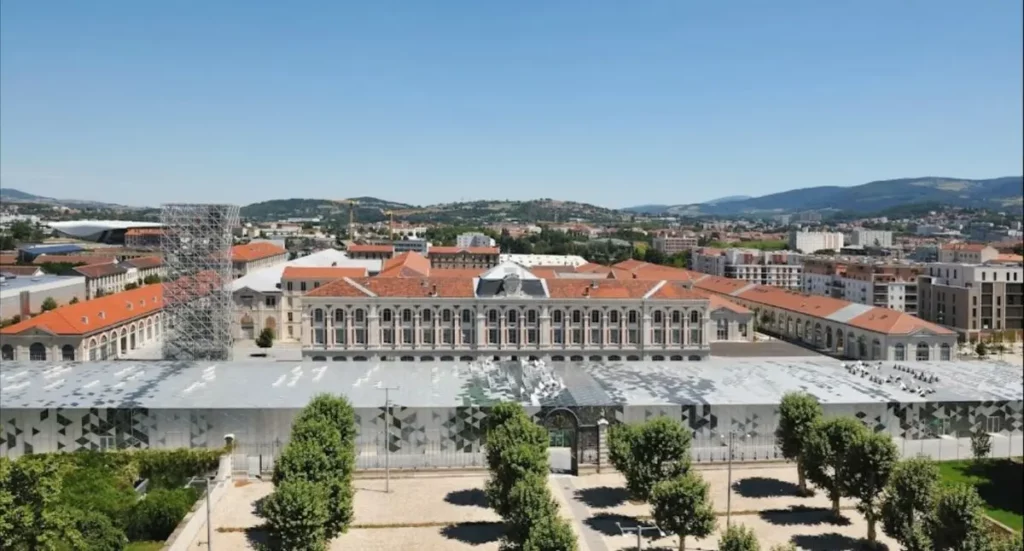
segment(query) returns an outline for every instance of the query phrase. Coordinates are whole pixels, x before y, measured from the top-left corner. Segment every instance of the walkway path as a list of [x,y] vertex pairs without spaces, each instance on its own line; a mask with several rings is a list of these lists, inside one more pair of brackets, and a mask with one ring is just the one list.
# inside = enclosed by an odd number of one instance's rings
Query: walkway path
[[589,510],[575,497],[576,488],[573,482],[574,478],[570,475],[552,475],[552,482],[559,490],[562,498],[569,511],[582,539],[579,551],[609,551],[601,534],[591,527],[589,523],[585,522],[590,516]]

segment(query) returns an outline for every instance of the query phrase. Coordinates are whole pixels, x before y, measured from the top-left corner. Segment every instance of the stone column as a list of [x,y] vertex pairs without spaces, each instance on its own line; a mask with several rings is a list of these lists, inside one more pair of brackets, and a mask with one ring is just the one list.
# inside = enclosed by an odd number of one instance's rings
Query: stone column
[[597,469],[597,473],[601,474],[603,466],[610,465],[608,457],[607,435],[609,422],[602,416],[597,422],[598,430],[598,446]]

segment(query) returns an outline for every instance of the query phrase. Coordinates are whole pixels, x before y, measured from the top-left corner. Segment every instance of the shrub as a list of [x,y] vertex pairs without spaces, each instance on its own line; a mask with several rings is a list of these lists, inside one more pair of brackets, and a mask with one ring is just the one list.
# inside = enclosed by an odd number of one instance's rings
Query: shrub
[[79,537],[78,545],[73,545],[71,548],[92,551],[122,551],[127,543],[127,539],[123,531],[114,525],[109,517],[100,512],[77,509],[72,509],[69,515],[72,527],[77,533]]
[[970,443],[971,445],[972,454],[975,460],[980,460],[988,457],[991,452],[992,443],[991,441],[991,437],[986,431],[979,427],[972,434]]
[[321,486],[302,479],[291,479],[278,484],[272,494],[266,498],[262,512],[267,521],[271,536],[278,540],[281,549],[285,551],[319,551],[325,549],[327,540],[326,528],[329,518],[327,498]]
[[929,551],[930,545],[924,527],[924,520],[930,515],[933,508],[941,477],[937,464],[929,459],[921,457],[899,462],[895,465],[882,496],[879,511],[883,532],[896,541],[907,551]]
[[194,476],[203,476],[216,470],[219,464],[220,457],[225,451],[221,449],[186,449],[161,450],[147,449],[128,452],[131,458],[138,466],[138,476],[149,480],[152,487],[168,489],[181,488]]
[[114,461],[106,461],[91,457],[101,455],[116,456],[125,454],[104,454],[89,452],[85,454],[73,454],[83,456],[81,461],[76,461],[68,466],[63,478],[61,502],[72,508],[98,514],[105,517],[115,526],[121,529],[126,527],[129,513],[137,500],[137,496],[132,485],[134,478],[126,477],[123,470],[117,468]]
[[190,488],[179,488],[175,489],[158,489],[151,491],[141,500],[136,503],[129,514],[126,532],[131,541],[162,541],[167,539],[184,517],[192,508],[198,497],[197,492]]
[[759,551],[760,547],[753,530],[742,525],[734,525],[728,527],[719,541],[718,547],[719,551]]
[[272,329],[268,327],[263,329],[258,336],[255,343],[260,348],[271,348],[273,345],[274,338],[274,333]]
[[569,524],[558,516],[554,515],[542,518],[532,526],[527,537],[521,546],[522,551],[576,551],[578,547],[576,538]]
[[56,309],[58,305],[55,300],[51,297],[46,297],[40,306],[41,311],[44,312]]
[[520,545],[527,540],[532,527],[541,521],[550,517],[557,516],[558,507],[548,490],[546,477],[540,474],[532,472],[525,475],[513,484],[506,499],[508,517],[505,517],[507,530],[504,537],[508,542]]
[[609,433],[609,460],[625,478],[627,488],[633,498],[645,501],[649,499],[653,486],[659,482],[674,479],[686,473],[689,468],[691,457],[690,450],[691,432],[678,421],[667,417],[658,417],[641,424],[635,425],[620,424],[612,427]]
[[487,450],[488,464],[494,466],[485,487],[488,503],[502,518],[507,518],[510,514],[508,498],[512,488],[519,479],[531,473],[546,476],[549,470],[547,452],[548,436],[544,428],[532,422],[524,416],[512,419],[492,431]]
[[966,484],[959,484],[947,487],[940,487],[932,512],[925,520],[925,528],[934,551],[982,550],[988,542],[988,533],[984,518],[983,502],[974,487]]

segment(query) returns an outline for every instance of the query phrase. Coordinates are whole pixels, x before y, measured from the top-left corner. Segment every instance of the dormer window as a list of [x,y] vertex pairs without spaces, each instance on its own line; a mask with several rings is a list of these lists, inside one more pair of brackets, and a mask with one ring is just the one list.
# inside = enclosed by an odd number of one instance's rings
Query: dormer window
[[88,317],[86,316],[82,316],[81,318],[81,322],[84,324],[88,324]]

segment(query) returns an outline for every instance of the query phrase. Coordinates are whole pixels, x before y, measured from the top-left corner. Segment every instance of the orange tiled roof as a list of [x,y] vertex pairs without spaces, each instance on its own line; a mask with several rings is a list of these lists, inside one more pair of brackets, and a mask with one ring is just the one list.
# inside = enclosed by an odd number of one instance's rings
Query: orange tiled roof
[[346,277],[365,277],[367,273],[366,267],[318,267],[286,266],[282,274],[282,280],[315,279],[323,281],[328,281],[340,279]]
[[943,250],[959,251],[980,252],[986,248],[987,244],[969,243],[958,242],[956,243],[944,243],[939,247]]
[[741,314],[751,314],[752,311],[741,305],[714,293],[700,289],[694,287],[693,291],[699,295],[709,300],[709,309],[712,311],[724,308],[733,312]]
[[0,255],[0,265],[13,265],[17,263],[18,256],[16,253],[12,254],[5,253]]
[[377,277],[426,277],[431,275],[431,270],[430,261],[425,257],[415,252],[405,252],[391,258],[386,261]]
[[496,247],[467,247],[465,248],[454,246],[449,247],[445,246],[439,246],[437,247],[430,247],[428,251],[428,255],[432,255],[436,254],[441,255],[451,255],[463,253],[474,255],[496,255],[500,253],[500,249]]
[[928,322],[917,317],[901,312],[884,308],[875,307],[870,310],[848,321],[847,325],[874,332],[888,334],[910,334],[922,328],[938,334],[953,334],[953,331],[933,323]]
[[559,299],[579,299],[587,297],[601,299],[638,299],[642,298],[654,289],[661,282],[638,280],[601,280],[597,281],[584,279],[547,279],[546,284],[550,298]]
[[347,247],[347,252],[368,253],[393,253],[395,248],[391,245],[376,245],[352,244]]
[[163,284],[154,284],[73,304],[65,305],[0,330],[0,334],[16,335],[32,329],[36,329],[59,335],[85,335],[98,332],[136,318],[147,316],[160,310],[163,306]]
[[131,228],[126,230],[125,235],[128,236],[153,235],[161,235],[165,231],[161,228]]
[[30,276],[42,273],[42,269],[37,266],[15,265],[0,265],[0,272],[17,276]]
[[233,246],[231,250],[231,257],[233,261],[240,262],[249,262],[263,259],[275,256],[287,254],[287,250],[277,245],[267,242],[257,242],[246,244]]
[[442,278],[476,278],[488,270],[485,268],[430,268],[430,275],[432,276]]
[[775,287],[756,285],[735,295],[740,298],[783,309],[809,316],[824,318],[833,314],[852,303],[847,301],[830,297],[810,295]]
[[92,279],[125,273],[127,270],[121,266],[111,263],[103,263],[76,267],[74,271],[79,274]]
[[424,277],[417,278],[412,277],[375,277],[371,278],[346,278],[334,281],[310,292],[305,296],[318,297],[335,297],[364,298],[374,296],[383,297],[406,298],[435,296],[439,298],[471,298],[475,296],[473,279],[467,278]]
[[1024,262],[1024,256],[1016,254],[999,254],[994,260],[995,262],[1006,263],[1020,263]]
[[138,269],[148,269],[160,267],[164,264],[161,256],[146,256],[126,260],[122,263]]

